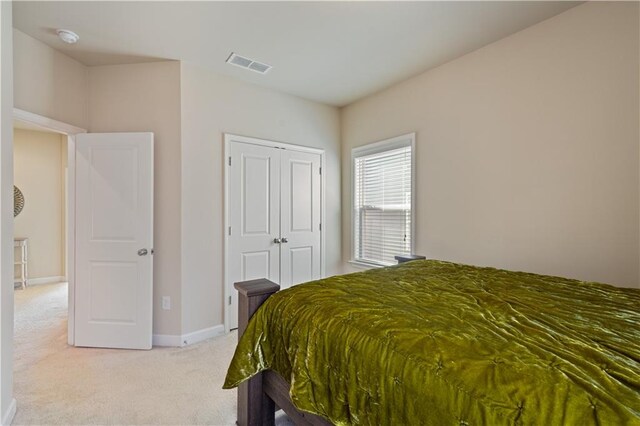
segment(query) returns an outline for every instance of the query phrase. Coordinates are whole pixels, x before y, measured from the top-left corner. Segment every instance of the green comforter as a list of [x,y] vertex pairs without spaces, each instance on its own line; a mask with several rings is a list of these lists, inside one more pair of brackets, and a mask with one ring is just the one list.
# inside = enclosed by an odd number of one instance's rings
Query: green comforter
[[299,409],[323,416],[335,424],[402,425],[491,425],[514,424],[556,425],[640,425],[640,291],[553,277],[429,260],[319,280],[281,291],[268,299],[251,320],[236,349],[224,386],[229,389],[263,370],[272,368],[291,383],[291,399]]

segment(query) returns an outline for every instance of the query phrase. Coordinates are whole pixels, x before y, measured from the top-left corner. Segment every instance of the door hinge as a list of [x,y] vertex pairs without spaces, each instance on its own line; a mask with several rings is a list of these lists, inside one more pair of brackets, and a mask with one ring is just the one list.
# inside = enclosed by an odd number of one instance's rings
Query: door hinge
[[228,235],[231,236],[232,234],[232,228],[230,225],[228,228]]
[[228,158],[228,165],[231,166],[231,161],[232,163],[231,157],[230,155]]
[[232,298],[230,295],[228,298],[228,304],[231,305],[232,303]]
[[322,175],[322,167],[319,167],[319,174]]
[[322,225],[320,222],[319,226],[319,230],[322,231]]

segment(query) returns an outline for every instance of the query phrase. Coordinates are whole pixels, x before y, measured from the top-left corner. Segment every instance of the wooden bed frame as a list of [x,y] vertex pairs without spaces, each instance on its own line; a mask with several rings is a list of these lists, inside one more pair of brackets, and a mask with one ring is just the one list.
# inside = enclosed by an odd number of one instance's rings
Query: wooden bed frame
[[[324,418],[314,414],[300,411],[293,404],[289,396],[290,384],[276,372],[267,370],[242,383],[238,387],[237,416],[237,425],[242,426],[271,426],[275,424],[275,412],[281,408],[297,426],[324,426],[333,424]],[[250,319],[260,306],[272,295],[281,289],[279,285],[267,279],[258,279],[249,281],[238,282],[233,285],[239,293],[238,312],[238,340],[242,336]],[[410,255],[406,256],[396,256],[397,263],[401,263],[425,258],[424,256]]]
[[[237,425],[242,426],[256,426],[260,425],[271,426],[275,424],[275,413],[280,407],[296,425],[303,426],[307,425],[320,426],[332,425],[325,418],[298,410],[291,401],[289,394],[290,384],[276,372],[267,370],[242,383],[238,387],[237,416]],[[239,293],[238,312],[238,339],[243,334],[251,317],[264,302],[273,294],[280,290],[280,286],[266,279],[250,280],[233,284]]]

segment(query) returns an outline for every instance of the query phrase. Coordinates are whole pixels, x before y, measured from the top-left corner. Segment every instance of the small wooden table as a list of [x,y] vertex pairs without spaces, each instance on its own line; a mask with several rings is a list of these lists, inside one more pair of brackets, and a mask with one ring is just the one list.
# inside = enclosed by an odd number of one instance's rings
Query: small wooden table
[[14,276],[14,283],[20,283],[23,290],[27,287],[28,274],[28,238],[14,238],[14,248],[19,248],[19,257],[16,257],[14,264],[14,266],[18,266],[20,271],[18,276]]
[[415,260],[422,260],[426,259],[426,257],[421,255],[409,254],[411,255],[400,255],[394,257],[398,261],[398,265],[399,264]]

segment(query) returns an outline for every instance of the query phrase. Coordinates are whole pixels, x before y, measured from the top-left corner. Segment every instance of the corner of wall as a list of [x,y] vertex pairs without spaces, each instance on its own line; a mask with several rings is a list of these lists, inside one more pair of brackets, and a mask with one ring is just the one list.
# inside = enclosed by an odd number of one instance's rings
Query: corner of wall
[[0,270],[0,413],[3,424],[9,424],[15,412],[15,402],[13,395],[13,316],[14,309],[13,298],[13,164],[13,60],[12,3],[4,0],[0,5],[0,90]]

